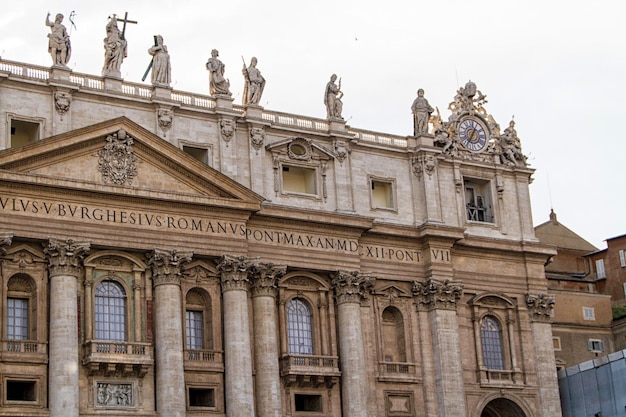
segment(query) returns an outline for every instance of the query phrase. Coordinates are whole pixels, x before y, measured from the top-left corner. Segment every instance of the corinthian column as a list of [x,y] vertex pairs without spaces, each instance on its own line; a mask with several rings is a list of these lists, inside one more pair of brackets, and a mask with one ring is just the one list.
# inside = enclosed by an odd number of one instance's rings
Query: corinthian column
[[154,331],[156,370],[156,402],[158,414],[163,417],[186,417],[186,412],[184,376],[182,314],[182,299],[180,285],[183,265],[191,260],[192,252],[180,252],[155,249],[149,256],[148,264],[152,269],[152,275],[154,290]]
[[282,417],[282,412],[278,355],[279,350],[277,336],[277,321],[276,308],[277,280],[286,273],[286,266],[278,266],[271,264],[255,264],[252,269],[252,286],[254,329],[254,336],[256,375],[256,407],[258,415],[264,417]]
[[79,345],[77,295],[78,285],[77,280],[81,273],[81,260],[88,252],[91,245],[87,242],[75,242],[71,240],[64,240],[50,239],[43,249],[49,263],[50,322],[49,339],[49,405],[50,417],[79,417]]
[[339,271],[334,276],[332,282],[335,292],[337,307],[338,333],[340,360],[342,372],[342,409],[344,417],[367,417],[367,378],[360,310],[361,300],[373,285],[375,278],[355,271],[351,272]]
[[426,375],[423,380],[433,382],[434,379],[437,395],[436,404],[425,404],[425,409],[431,410],[435,407],[437,411],[434,415],[442,417],[466,417],[465,392],[461,369],[460,344],[458,326],[456,314],[457,302],[462,294],[462,284],[447,280],[442,281],[430,278],[425,282],[413,281],[413,291],[416,301],[418,316],[422,324],[430,328],[430,337],[434,359],[433,375]]
[[254,417],[254,410],[252,367],[248,305],[247,295],[249,283],[248,272],[254,260],[246,257],[225,255],[217,267],[221,274],[221,280],[223,299],[225,370],[225,390],[226,412],[228,417]]

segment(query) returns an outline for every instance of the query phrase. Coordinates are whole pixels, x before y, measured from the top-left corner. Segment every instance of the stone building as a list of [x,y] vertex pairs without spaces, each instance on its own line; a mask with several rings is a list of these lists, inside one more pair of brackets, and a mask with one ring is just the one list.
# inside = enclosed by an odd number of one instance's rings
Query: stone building
[[544,264],[556,251],[535,238],[528,191],[533,169],[526,165],[512,121],[503,132],[484,106],[484,97],[472,82],[459,89],[449,107],[450,118],[431,117],[427,132],[398,136],[351,128],[341,117],[341,95],[335,98],[333,118],[319,119],[267,110],[257,105],[237,106],[228,95],[204,96],[170,89],[163,81],[152,86],[72,72],[60,65],[48,68],[0,60],[0,116],[6,125],[0,130],[0,316],[0,416],[230,416],[549,417],[561,415],[550,320],[554,300],[549,296]]

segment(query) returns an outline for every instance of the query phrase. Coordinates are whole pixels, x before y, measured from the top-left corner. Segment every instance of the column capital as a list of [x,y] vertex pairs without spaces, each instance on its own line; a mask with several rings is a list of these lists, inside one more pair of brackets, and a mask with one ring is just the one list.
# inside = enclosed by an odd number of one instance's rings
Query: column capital
[[252,266],[257,262],[259,258],[254,258],[242,256],[223,255],[217,267],[217,268],[221,275],[222,292],[233,290],[242,290],[247,291],[250,280],[248,275]]
[[371,276],[369,273],[362,273],[358,271],[338,271],[332,275],[332,280],[331,284],[333,287],[335,292],[335,296],[338,304],[345,303],[360,303],[362,299],[366,297],[373,287],[376,278]]
[[152,268],[153,286],[156,287],[160,285],[168,284],[180,286],[180,281],[182,277],[182,267],[187,263],[191,261],[193,254],[192,252],[179,252],[176,250],[172,250],[154,249],[152,252],[147,254],[148,264]]
[[528,293],[526,296],[526,303],[531,315],[531,321],[544,322],[550,322],[553,311],[554,310],[555,298],[551,296],[544,294],[539,294],[535,295]]
[[418,309],[425,311],[429,311],[435,309],[452,310],[456,310],[457,302],[461,297],[464,288],[460,282],[448,280],[438,280],[430,278],[424,282],[414,281],[412,287],[412,291],[416,299]]
[[43,244],[43,251],[47,257],[49,265],[49,273],[50,277],[61,275],[66,275],[78,277],[82,268],[81,263],[82,259],[87,255],[90,249],[90,242],[77,242],[71,239],[62,240],[54,238],[50,238],[47,243]]
[[12,243],[13,234],[9,233],[0,233],[0,255],[6,254],[5,253],[5,246],[10,246]]
[[271,263],[255,263],[251,269],[251,274],[252,278],[251,283],[252,293],[253,297],[260,296],[267,296],[276,297],[277,293],[277,282],[286,272],[286,265],[275,265]]

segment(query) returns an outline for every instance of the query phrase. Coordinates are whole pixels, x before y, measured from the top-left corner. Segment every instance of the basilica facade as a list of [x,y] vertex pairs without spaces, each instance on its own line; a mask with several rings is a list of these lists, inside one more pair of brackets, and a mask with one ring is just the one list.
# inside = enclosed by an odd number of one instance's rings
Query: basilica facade
[[503,131],[485,107],[484,97],[472,82],[451,93],[450,116],[443,120],[422,97],[414,105],[416,131],[406,137],[351,128],[341,117],[341,97],[331,84],[327,120],[267,110],[251,101],[237,106],[229,94],[201,95],[173,90],[163,81],[151,85],[129,83],[115,77],[78,74],[60,65],[44,67],[0,60],[0,185],[0,416],[83,417],[87,416],[372,417],[553,417],[561,415],[550,321],[554,301],[548,296],[544,265],[555,252],[534,236],[528,187],[534,170],[526,164],[513,123]]

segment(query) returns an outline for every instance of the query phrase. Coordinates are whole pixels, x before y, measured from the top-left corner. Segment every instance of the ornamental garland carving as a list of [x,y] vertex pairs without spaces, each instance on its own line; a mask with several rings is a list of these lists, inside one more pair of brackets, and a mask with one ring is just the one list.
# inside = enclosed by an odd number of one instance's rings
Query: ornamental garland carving
[[54,93],[55,109],[62,115],[69,111],[72,98],[71,94],[67,92],[58,91]]
[[462,283],[448,280],[441,281],[431,278],[424,282],[414,281],[412,287],[413,293],[416,299],[417,307],[424,310],[442,309],[449,310],[456,310],[457,301],[461,298],[463,288]]
[[157,113],[157,116],[158,124],[162,131],[166,131],[170,129],[172,125],[173,117],[172,118],[173,112],[169,109],[159,109]]
[[536,294],[538,295],[526,294],[526,303],[529,310],[531,314],[531,320],[538,321],[549,322],[551,317],[553,313],[555,301],[554,297],[544,294]]
[[247,291],[250,281],[248,274],[253,266],[258,263],[258,258],[252,258],[241,256],[224,255],[217,267],[217,268],[221,275],[222,291],[224,292],[230,290],[242,290]]
[[133,151],[133,138],[129,136],[125,130],[121,129],[119,131],[106,137],[104,148],[98,151],[98,169],[102,174],[102,178],[105,183],[112,183],[118,185],[131,184],[133,179],[137,174],[137,158]]
[[165,284],[180,285],[180,281],[182,277],[182,269],[184,265],[191,261],[193,255],[192,252],[180,252],[176,250],[172,250],[154,249],[151,253],[147,254],[148,266],[152,268],[153,284],[154,287]]
[[253,147],[258,152],[263,145],[264,141],[264,132],[262,128],[254,127],[250,129],[250,137],[251,143]]
[[420,180],[423,178],[423,174],[426,173],[430,178],[433,174],[437,165],[437,159],[432,155],[419,155],[421,156],[416,156],[411,159],[412,167],[414,175]]
[[251,268],[251,286],[253,294],[253,297],[260,296],[268,296],[275,297],[277,293],[277,282],[286,272],[286,265],[275,265],[271,263],[256,263]]
[[221,120],[220,121],[220,129],[221,135],[223,140],[228,143],[232,138],[234,134],[235,130],[234,124],[233,120],[225,118]]
[[345,303],[360,303],[372,290],[376,279],[368,273],[361,273],[358,271],[339,271],[333,274],[331,284],[335,291],[335,296],[338,304]]
[[43,251],[47,257],[49,265],[50,276],[65,275],[78,276],[82,268],[81,263],[82,259],[87,255],[90,249],[90,242],[76,242],[71,239],[63,240],[51,238],[48,243],[43,245]]

